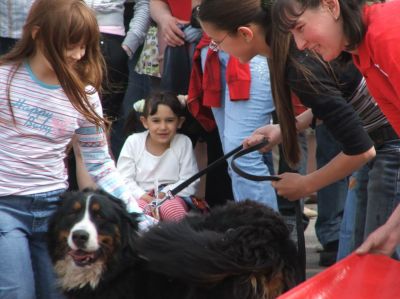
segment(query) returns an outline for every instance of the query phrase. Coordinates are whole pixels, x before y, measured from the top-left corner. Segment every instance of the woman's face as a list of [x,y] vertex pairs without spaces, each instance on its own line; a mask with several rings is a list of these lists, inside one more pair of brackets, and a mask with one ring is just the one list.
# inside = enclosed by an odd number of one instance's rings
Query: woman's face
[[330,61],[339,56],[341,52],[345,50],[346,42],[342,27],[342,21],[340,17],[340,10],[337,6],[337,10],[322,3],[318,8],[306,9],[302,15],[297,20],[294,28],[290,30],[293,36],[299,50],[311,50],[317,52],[326,61]]
[[259,54],[264,54],[259,52],[257,47],[255,45],[255,40],[252,36],[251,38],[244,33],[239,32],[239,31],[235,34],[230,34],[226,31],[217,29],[214,25],[208,22],[200,22],[202,28],[205,33],[211,38],[213,46],[239,59],[240,62],[245,63],[249,62],[253,57]]

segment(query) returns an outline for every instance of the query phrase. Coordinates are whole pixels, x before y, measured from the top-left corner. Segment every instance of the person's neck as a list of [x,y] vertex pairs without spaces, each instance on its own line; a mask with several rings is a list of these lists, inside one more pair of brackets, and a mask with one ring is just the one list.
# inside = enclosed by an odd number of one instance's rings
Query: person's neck
[[163,144],[155,143],[151,138],[149,134],[148,137],[146,141],[146,147],[147,151],[153,155],[157,156],[161,156],[170,146],[170,144]]
[[60,84],[60,83],[54,71],[51,67],[50,64],[46,58],[40,52],[36,52],[35,54],[30,57],[29,56],[28,62],[31,69],[33,73],[37,78],[38,79],[44,83],[51,85],[56,85]]
[[269,46],[266,42],[265,37],[265,32],[258,27],[260,26],[255,26],[254,38],[255,40],[255,49],[257,53],[258,54],[266,57],[269,58],[272,56],[271,48]]

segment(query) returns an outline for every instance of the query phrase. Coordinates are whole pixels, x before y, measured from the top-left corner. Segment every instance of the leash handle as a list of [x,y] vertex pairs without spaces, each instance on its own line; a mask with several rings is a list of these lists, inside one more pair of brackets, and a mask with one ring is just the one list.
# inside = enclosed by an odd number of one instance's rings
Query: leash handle
[[237,166],[236,161],[239,158],[249,153],[260,149],[264,147],[268,144],[268,142],[265,138],[263,141],[250,147],[246,149],[243,149],[235,154],[234,155],[233,157],[230,165],[233,171],[237,173],[239,175],[249,180],[256,181],[278,181],[281,179],[277,176],[272,176],[274,175],[266,176],[261,176],[250,174],[242,170]]

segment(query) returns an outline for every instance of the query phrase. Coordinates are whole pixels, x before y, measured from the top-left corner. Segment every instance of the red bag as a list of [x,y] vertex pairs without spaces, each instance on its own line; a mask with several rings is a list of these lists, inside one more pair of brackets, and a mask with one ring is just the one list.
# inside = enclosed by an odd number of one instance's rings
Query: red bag
[[353,254],[330,267],[284,294],[278,297],[278,299],[393,299],[400,298],[400,262],[386,256],[378,255],[369,255],[361,256]]

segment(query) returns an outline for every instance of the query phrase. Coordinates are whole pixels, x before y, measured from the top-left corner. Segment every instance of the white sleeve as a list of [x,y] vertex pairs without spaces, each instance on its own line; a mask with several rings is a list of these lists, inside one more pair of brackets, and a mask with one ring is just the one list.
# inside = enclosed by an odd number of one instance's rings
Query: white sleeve
[[138,139],[136,134],[129,136],[124,144],[117,162],[117,168],[124,181],[124,182],[135,199],[138,199],[147,192],[139,186],[135,180],[136,176],[136,162],[139,158],[138,155],[140,154],[138,149],[140,146],[137,141]]

